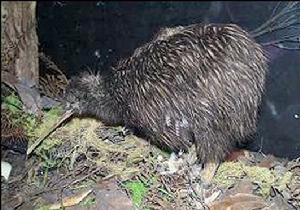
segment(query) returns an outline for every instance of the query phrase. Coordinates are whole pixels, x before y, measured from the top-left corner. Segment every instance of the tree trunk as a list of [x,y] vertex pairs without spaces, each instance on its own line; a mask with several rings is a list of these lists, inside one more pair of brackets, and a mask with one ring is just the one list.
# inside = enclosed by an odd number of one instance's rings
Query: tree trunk
[[36,31],[36,2],[32,1],[23,1],[18,2],[10,1],[2,1],[1,4],[1,68],[1,74],[5,71],[10,75],[14,75],[18,81],[30,87],[37,86],[39,81],[38,58],[38,37]]

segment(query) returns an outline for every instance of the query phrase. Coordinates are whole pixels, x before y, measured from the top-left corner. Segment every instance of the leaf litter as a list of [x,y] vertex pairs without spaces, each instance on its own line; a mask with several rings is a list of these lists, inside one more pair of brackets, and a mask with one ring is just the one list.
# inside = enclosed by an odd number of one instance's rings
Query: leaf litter
[[[3,196],[1,202],[1,206],[7,209],[46,209],[64,207],[68,209],[105,209],[108,205],[121,209],[212,209],[220,210],[225,209],[295,209],[300,208],[300,159],[290,161],[259,153],[246,151],[239,152],[239,156],[233,157],[221,164],[213,180],[209,185],[202,183],[199,174],[202,166],[195,164],[195,154],[192,148],[188,154],[182,153],[176,154],[163,151],[127,131],[122,127],[109,127],[92,118],[75,118],[63,123],[63,124],[41,142],[27,159],[21,155],[20,164],[13,164],[11,176],[8,181],[3,180],[2,188]],[[23,117],[29,122],[24,126],[29,138],[29,146],[56,122],[62,111],[57,108],[46,111],[40,121],[29,117]],[[14,163],[16,154],[11,154],[1,158],[9,163]],[[22,170],[16,170],[22,165]]]

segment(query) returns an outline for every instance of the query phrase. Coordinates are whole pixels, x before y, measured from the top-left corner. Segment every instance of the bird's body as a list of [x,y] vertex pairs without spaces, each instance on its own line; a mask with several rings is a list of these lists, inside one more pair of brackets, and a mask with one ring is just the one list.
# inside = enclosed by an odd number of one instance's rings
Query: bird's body
[[85,74],[73,81],[69,89],[68,98],[71,102],[78,101],[78,112],[94,114],[102,121],[109,124],[122,124],[135,130],[142,134],[151,142],[171,149],[175,151],[188,149],[191,145],[195,144],[198,158],[201,163],[220,161],[232,150],[236,143],[241,142],[256,131],[257,113],[263,92],[267,70],[267,60],[261,47],[251,38],[249,34],[236,25],[228,24],[196,24],[188,26],[162,29],[150,42],[136,49],[131,57],[121,60],[109,73],[101,74]]

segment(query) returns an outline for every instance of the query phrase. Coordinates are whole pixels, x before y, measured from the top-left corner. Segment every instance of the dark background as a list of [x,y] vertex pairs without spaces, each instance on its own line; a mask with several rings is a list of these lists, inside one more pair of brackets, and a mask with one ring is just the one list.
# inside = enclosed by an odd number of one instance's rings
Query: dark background
[[[271,14],[277,2],[156,2],[130,2],[104,1],[82,2],[59,1],[54,2],[38,2],[38,32],[41,51],[45,52],[69,77],[89,68],[99,71],[107,71],[111,65],[120,59],[131,55],[136,48],[148,41],[161,27],[183,25],[202,22],[207,23],[235,23],[249,31],[253,30],[265,21]],[[300,156],[300,50],[285,50],[270,46],[265,48],[269,53],[271,58],[270,63],[270,72],[267,82],[266,90],[258,132],[258,136],[250,146],[254,150],[262,149],[263,152],[283,157],[295,158]],[[266,38],[271,40],[275,37],[270,36]],[[263,42],[259,38],[257,42]]]

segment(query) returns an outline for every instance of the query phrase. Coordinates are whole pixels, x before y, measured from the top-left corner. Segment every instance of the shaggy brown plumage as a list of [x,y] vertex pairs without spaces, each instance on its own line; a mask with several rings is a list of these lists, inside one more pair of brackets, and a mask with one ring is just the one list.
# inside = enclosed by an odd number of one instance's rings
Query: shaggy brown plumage
[[109,124],[123,124],[141,133],[153,143],[169,148],[175,151],[188,149],[194,143],[200,163],[223,160],[236,144],[256,131],[257,112],[264,88],[267,65],[267,60],[260,45],[255,42],[246,31],[233,24],[194,24],[188,26],[163,29],[148,43],[135,50],[132,56],[120,61],[109,73],[93,74],[86,73],[71,82],[67,92],[67,99],[78,112],[94,114],[102,121]]

